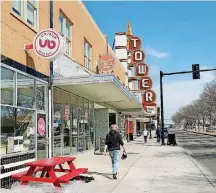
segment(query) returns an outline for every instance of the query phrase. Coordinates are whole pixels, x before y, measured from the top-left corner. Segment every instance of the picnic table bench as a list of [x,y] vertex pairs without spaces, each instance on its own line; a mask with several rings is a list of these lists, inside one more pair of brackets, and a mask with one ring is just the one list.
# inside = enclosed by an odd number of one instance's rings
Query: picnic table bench
[[[40,182],[53,183],[54,186],[61,187],[60,183],[69,183],[70,179],[74,178],[78,180],[82,180],[81,179],[79,175],[83,173],[87,173],[88,172],[88,168],[78,168],[76,169],[73,163],[73,161],[77,158],[73,157],[51,157],[53,158],[49,158],[41,160],[30,162],[25,164],[25,165],[30,167],[27,172],[22,172],[12,175],[12,178],[21,181],[21,185],[26,185],[30,182]],[[62,172],[67,173],[59,177],[57,177],[55,172]],[[63,164],[64,164],[67,163],[69,167],[69,169],[64,169],[62,165]],[[41,170],[41,174],[40,177],[35,177],[34,175]],[[57,169],[56,166],[60,166]]]

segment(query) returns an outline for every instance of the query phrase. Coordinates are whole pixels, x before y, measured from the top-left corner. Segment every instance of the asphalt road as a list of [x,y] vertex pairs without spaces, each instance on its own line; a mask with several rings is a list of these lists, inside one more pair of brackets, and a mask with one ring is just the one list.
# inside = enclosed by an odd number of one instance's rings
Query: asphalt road
[[211,171],[214,176],[216,176],[216,137],[205,135],[198,134],[181,131],[177,131],[179,132],[176,132],[177,139],[177,143],[180,143],[181,146],[190,153],[191,156],[200,164],[204,166],[210,171]]

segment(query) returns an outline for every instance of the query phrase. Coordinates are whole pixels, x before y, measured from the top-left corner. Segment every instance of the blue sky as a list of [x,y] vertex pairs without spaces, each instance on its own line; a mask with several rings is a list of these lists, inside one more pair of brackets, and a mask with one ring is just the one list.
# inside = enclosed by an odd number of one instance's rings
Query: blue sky
[[[129,1],[121,1],[117,2],[113,1],[108,2],[96,1],[86,1],[85,4],[94,19],[103,33],[108,35],[110,44],[112,45],[115,32],[119,32],[126,31],[128,19],[130,20],[133,34],[141,38],[142,42],[142,46],[147,55],[146,62],[150,68],[150,74],[154,82],[154,88],[157,93],[159,100],[159,71],[169,72],[178,71],[191,70],[191,65],[195,63],[199,63],[202,69],[207,68],[216,67],[216,2],[155,2],[139,1],[135,2]],[[201,80],[191,80],[191,74],[187,75],[171,76],[164,78],[164,84],[165,118],[169,119],[174,112],[181,106],[186,104],[197,98],[202,90],[204,84],[214,78],[212,73],[201,74]]]

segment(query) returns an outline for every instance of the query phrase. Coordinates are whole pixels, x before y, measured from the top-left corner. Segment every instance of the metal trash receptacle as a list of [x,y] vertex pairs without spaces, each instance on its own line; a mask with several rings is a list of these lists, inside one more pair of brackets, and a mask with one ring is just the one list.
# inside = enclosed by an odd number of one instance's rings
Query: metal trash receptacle
[[168,134],[167,146],[168,145],[176,145],[176,138],[174,133],[172,134]]

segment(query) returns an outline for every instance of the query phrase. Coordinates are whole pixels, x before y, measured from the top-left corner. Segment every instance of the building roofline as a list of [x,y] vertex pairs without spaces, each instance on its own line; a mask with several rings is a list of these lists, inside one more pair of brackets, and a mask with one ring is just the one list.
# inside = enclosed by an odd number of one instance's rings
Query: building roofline
[[[85,12],[91,21],[94,26],[95,26],[97,30],[100,34],[105,43],[107,43],[105,36],[106,35],[102,33],[102,32],[95,21],[86,7],[82,0],[77,0],[82,6],[83,7]],[[120,65],[123,71],[124,71],[124,67],[120,61],[117,57],[115,53],[112,49],[112,48],[108,42],[109,51],[110,50],[111,50],[115,57],[119,62]]]

